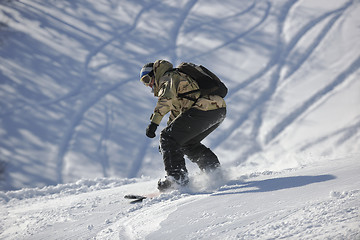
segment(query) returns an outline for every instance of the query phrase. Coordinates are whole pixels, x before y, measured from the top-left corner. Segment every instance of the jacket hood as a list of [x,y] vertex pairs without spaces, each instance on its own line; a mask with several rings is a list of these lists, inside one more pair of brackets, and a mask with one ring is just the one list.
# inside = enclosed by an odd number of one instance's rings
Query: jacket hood
[[155,60],[153,67],[155,79],[154,94],[156,96],[158,96],[158,94],[160,87],[161,83],[160,80],[166,72],[172,69],[173,69],[173,65],[169,62],[165,60],[157,60],[156,62]]

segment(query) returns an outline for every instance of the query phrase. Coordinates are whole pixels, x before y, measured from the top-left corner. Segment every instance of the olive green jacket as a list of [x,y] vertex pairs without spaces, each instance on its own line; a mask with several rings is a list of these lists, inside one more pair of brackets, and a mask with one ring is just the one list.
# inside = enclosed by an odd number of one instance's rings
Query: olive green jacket
[[151,117],[151,122],[159,125],[163,117],[170,111],[170,116],[167,123],[168,125],[178,117],[182,113],[192,108],[198,109],[204,111],[213,110],[226,107],[225,101],[222,97],[214,95],[210,95],[199,97],[201,93],[195,92],[187,95],[187,97],[198,100],[194,101],[187,98],[178,97],[178,94],[185,93],[190,91],[199,89],[198,83],[183,73],[176,71],[169,71],[173,69],[173,65],[169,62],[165,60],[159,60],[155,62],[153,66],[155,77],[154,95],[159,98],[154,111]]

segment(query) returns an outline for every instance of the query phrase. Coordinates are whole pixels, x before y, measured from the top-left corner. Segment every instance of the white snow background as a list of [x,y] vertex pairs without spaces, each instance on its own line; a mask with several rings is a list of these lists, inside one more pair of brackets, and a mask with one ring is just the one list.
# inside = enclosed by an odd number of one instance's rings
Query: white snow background
[[[0,8],[0,239],[360,239],[360,106],[360,0],[164,0],[76,0],[1,0]],[[220,159],[225,177],[221,179],[201,174],[195,165],[187,160],[192,181],[189,188],[164,194],[137,204],[131,204],[123,196],[129,193],[142,194],[156,191],[156,182],[164,173],[161,156],[158,152],[158,137],[149,140],[144,134],[157,99],[139,81],[138,76],[141,66],[158,59],[166,59],[176,64],[187,61],[205,65],[219,76],[230,89],[227,97],[228,113],[226,120],[204,143],[213,149]],[[165,126],[165,118],[157,133]]]

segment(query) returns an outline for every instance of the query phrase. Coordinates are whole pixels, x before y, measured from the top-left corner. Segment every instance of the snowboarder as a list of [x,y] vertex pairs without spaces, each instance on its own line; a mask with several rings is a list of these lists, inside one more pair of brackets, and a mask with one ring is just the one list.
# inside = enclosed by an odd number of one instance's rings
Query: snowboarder
[[[140,71],[140,81],[144,84],[152,89],[154,96],[158,98],[157,104],[150,119],[151,121],[146,130],[147,137],[152,138],[156,136],[155,132],[163,117],[170,111],[169,119],[167,123],[167,127],[162,130],[160,134],[160,150],[162,154],[167,176],[158,182],[158,190],[163,191],[171,187],[175,184],[183,186],[187,185],[189,181],[188,172],[185,164],[184,155],[188,156],[188,159],[197,164],[202,171],[211,172],[220,167],[220,163],[216,155],[208,148],[200,142],[217,128],[225,118],[226,114],[226,104],[222,97],[215,95],[200,96],[200,91],[192,91],[199,89],[198,83],[185,74],[173,68],[172,64],[165,60],[158,60],[153,63],[146,64]],[[191,92],[185,97],[179,97],[178,94]]]

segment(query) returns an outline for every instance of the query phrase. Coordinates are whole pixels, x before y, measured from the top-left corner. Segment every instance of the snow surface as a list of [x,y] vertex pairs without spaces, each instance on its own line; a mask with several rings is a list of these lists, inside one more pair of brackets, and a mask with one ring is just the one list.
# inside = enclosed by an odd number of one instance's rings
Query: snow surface
[[[5,0],[0,2],[0,192],[0,239],[283,239],[360,239],[360,176],[360,109],[360,15],[360,1],[356,0],[275,0],[223,0],[136,1],[126,0],[73,1]],[[202,175],[194,164],[187,161],[192,180],[190,188],[167,193],[132,206],[123,194],[151,193],[155,191],[156,182],[164,173],[161,157],[158,152],[158,139],[146,139],[144,132],[157,99],[138,81],[138,70],[146,63],[157,59],[167,59],[176,64],[187,61],[203,64],[219,75],[230,89],[227,97],[228,115],[225,121],[204,143],[213,149],[220,159],[225,178]]]
[[[262,172],[235,176],[222,182],[222,186],[212,191],[206,180],[215,180],[208,176],[199,175],[194,178],[197,184],[185,189],[170,192],[134,205],[122,197],[129,193],[140,194],[153,192],[156,180],[144,179],[97,179],[93,181],[81,180],[75,183],[5,192],[0,195],[1,205],[0,212],[3,219],[0,226],[1,239],[203,239],[360,239],[360,186],[358,174],[360,170],[359,156],[351,156],[340,159],[330,159],[301,168],[284,170],[280,172]],[[208,187],[206,191],[197,186]]]

